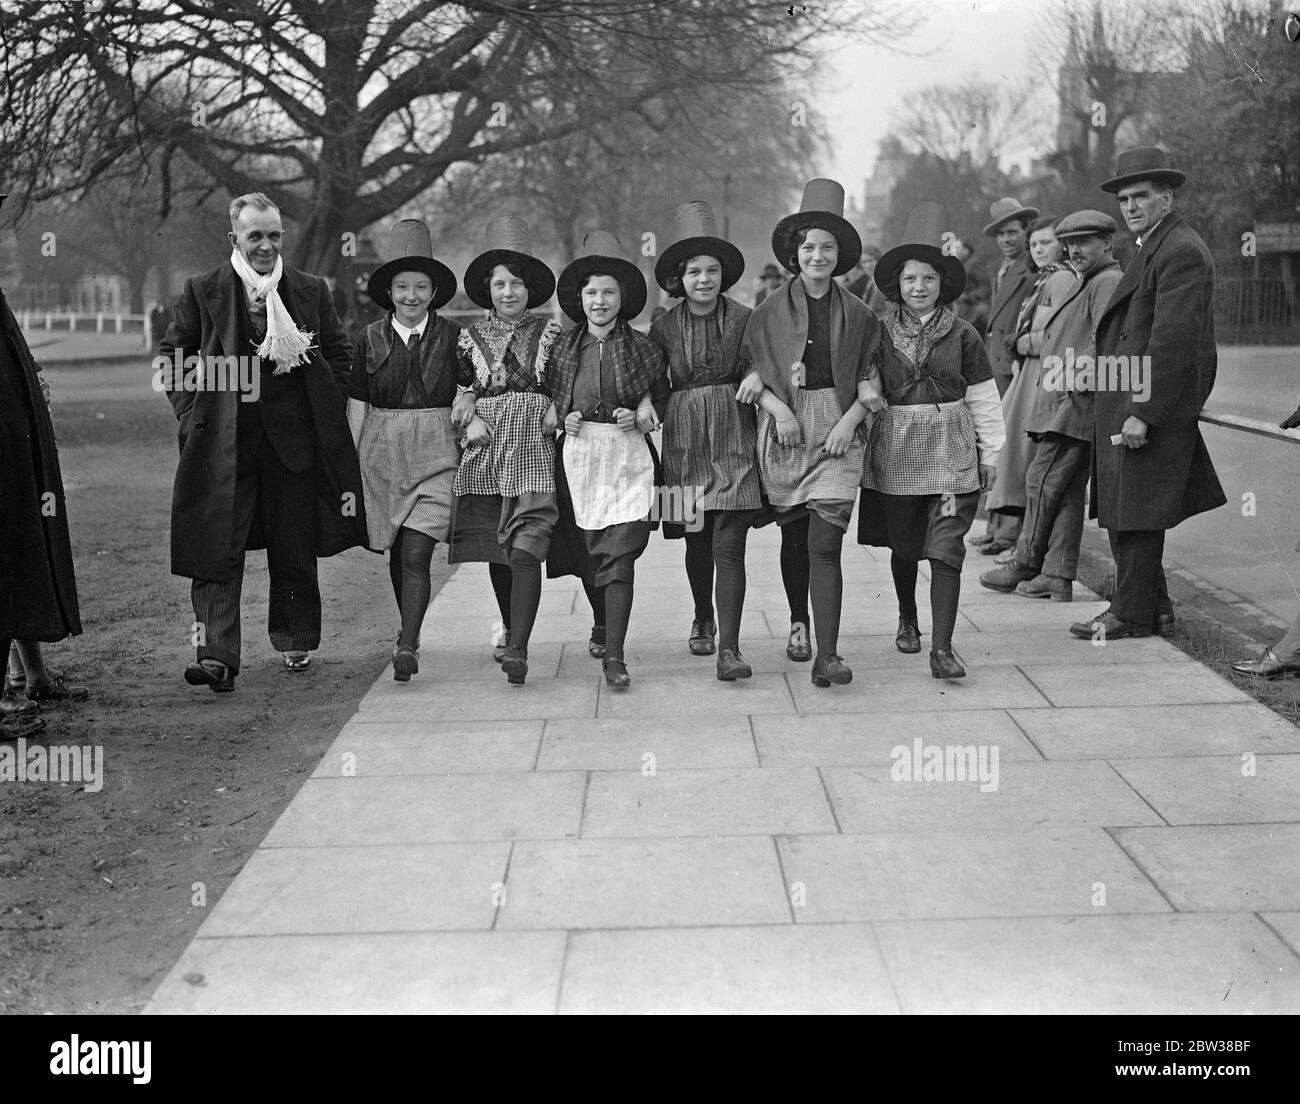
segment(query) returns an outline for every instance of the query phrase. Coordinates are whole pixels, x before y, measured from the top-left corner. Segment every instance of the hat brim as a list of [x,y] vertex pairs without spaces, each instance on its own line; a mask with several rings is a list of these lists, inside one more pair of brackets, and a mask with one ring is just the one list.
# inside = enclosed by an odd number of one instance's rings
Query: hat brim
[[618,316],[629,321],[639,315],[645,306],[649,294],[645,279],[637,266],[622,258],[598,256],[585,256],[577,259],[563,269],[557,282],[556,292],[561,310],[574,322],[581,323],[587,321],[581,302],[581,289],[587,276],[594,272],[605,272],[614,276],[620,285],[622,300]]
[[449,302],[455,294],[457,283],[454,274],[447,266],[432,258],[409,256],[388,261],[375,270],[370,277],[367,286],[367,293],[372,300],[387,312],[391,312],[395,309],[391,296],[391,284],[394,277],[401,272],[412,271],[424,273],[429,276],[434,286],[430,309],[435,310]]
[[1099,186],[1101,190],[1110,194],[1116,194],[1123,186],[1145,180],[1149,180],[1159,184],[1166,184],[1175,190],[1186,181],[1186,175],[1180,171],[1171,169],[1151,169],[1122,175],[1106,180]]
[[916,243],[908,243],[896,247],[886,252],[877,263],[873,277],[879,290],[892,302],[901,302],[899,281],[905,262],[910,259],[920,260],[932,265],[940,275],[939,302],[946,304],[955,301],[964,291],[967,280],[966,270],[957,257],[944,254],[938,247]]
[[514,250],[504,249],[493,249],[483,253],[470,262],[463,277],[463,288],[468,298],[476,305],[486,310],[492,310],[491,294],[484,291],[484,282],[491,274],[497,265],[505,264],[528,273],[526,280],[530,287],[527,309],[534,309],[546,303],[555,292],[556,278],[550,268],[537,258]]
[[1031,221],[1040,216],[1040,209],[1032,207],[1022,207],[1018,210],[1010,213],[986,225],[983,229],[983,235],[987,237],[994,237],[1000,228],[1010,221],[1021,219]]
[[837,264],[831,276],[839,276],[851,270],[861,258],[862,246],[858,232],[846,219],[828,212],[810,211],[793,214],[780,220],[772,233],[772,249],[780,265],[789,272],[796,274],[800,271],[797,262],[791,263],[797,251],[796,238],[801,229],[816,228],[826,230],[834,236],[839,246]]
[[[721,292],[726,292],[739,280],[744,271],[744,257],[735,246],[721,238],[709,236],[698,236],[683,239],[673,243],[663,251],[656,263],[654,272],[656,281],[660,288],[673,295],[668,286],[668,281],[679,263],[694,256],[711,256],[717,258],[722,268]],[[685,294],[679,290],[678,296]]]

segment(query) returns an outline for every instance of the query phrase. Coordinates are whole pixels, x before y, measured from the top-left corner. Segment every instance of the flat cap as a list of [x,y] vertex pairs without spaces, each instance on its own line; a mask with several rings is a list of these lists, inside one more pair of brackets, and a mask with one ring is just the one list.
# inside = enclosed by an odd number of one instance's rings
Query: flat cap
[[1103,236],[1115,233],[1118,229],[1116,221],[1110,216],[1100,211],[1085,209],[1066,215],[1057,224],[1054,231],[1057,240],[1068,237],[1096,235]]

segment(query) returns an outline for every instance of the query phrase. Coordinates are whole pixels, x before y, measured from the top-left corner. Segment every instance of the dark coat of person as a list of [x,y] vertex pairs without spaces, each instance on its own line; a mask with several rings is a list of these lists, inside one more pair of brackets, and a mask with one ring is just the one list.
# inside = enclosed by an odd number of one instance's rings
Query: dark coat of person
[[[1139,248],[1103,311],[1097,327],[1098,379],[1094,407],[1091,516],[1104,528],[1122,531],[1170,529],[1189,517],[1225,504],[1226,498],[1199,429],[1198,416],[1215,385],[1217,350],[1212,310],[1215,269],[1209,249],[1177,212],[1169,213]],[[1149,357],[1148,399],[1130,389],[1103,389],[1104,377],[1113,374],[1101,357]],[[1147,443],[1137,450],[1110,443],[1130,415],[1148,423]]]
[[37,373],[37,367],[15,317],[0,288],[0,639],[52,642],[82,633],[63,485],[52,423]]
[[[366,541],[362,485],[358,459],[346,419],[346,396],[353,354],[325,280],[285,266],[278,288],[282,302],[301,330],[314,334],[308,362],[290,370],[303,376],[315,449],[317,556],[332,556]],[[175,479],[172,509],[171,568],[175,575],[221,582],[230,580],[230,552],[234,522],[239,394],[230,389],[189,392],[173,389],[167,393],[179,420],[180,459]],[[240,347],[240,297],[246,293],[229,260],[209,272],[190,278],[173,308],[173,320],[159,354],[171,361],[177,348],[186,356],[250,356],[252,349]],[[256,512],[246,548],[266,548],[266,539]]]
[[989,308],[987,331],[987,350],[1000,396],[1006,393],[1013,378],[1012,368],[1017,356],[1013,351],[1021,305],[1028,294],[1034,290],[1036,278],[1029,268],[1029,256],[1027,252],[1021,254],[1011,265],[998,285],[995,270],[989,282],[995,284]]

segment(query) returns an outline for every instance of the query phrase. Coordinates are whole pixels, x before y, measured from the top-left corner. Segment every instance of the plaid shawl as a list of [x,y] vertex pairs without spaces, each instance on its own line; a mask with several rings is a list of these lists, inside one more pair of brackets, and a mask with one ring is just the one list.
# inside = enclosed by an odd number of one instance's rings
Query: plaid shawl
[[[750,314],[742,340],[742,355],[749,359],[765,384],[793,411],[797,404],[791,379],[793,365],[802,362],[808,336],[808,314],[806,293],[802,279],[797,278],[772,293]],[[878,357],[881,349],[881,327],[874,313],[860,300],[832,281],[830,288],[830,333],[832,373],[841,410],[845,412],[856,399],[858,380],[861,366]]]
[[[619,402],[627,408],[636,408],[643,394],[666,372],[666,361],[662,351],[645,335],[633,329],[626,320],[619,318],[605,344],[605,357],[611,368]],[[545,383],[556,404],[558,417],[561,423],[572,409],[573,391],[580,363],[580,343],[588,328],[585,324],[573,327],[556,341],[546,375]]]

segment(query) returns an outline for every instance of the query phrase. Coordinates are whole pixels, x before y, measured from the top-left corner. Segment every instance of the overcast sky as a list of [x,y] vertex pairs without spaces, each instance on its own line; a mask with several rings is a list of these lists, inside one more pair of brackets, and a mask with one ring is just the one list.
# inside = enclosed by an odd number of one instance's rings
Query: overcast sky
[[[920,29],[901,45],[920,56],[903,56],[888,49],[854,45],[841,49],[833,59],[838,79],[830,84],[834,91],[817,101],[833,140],[827,174],[842,182],[850,194],[861,200],[863,179],[871,173],[878,143],[888,131],[890,112],[908,93],[928,84],[954,82],[973,73],[984,79],[1021,79],[1028,74],[1027,34],[1034,21],[1034,11],[1055,0],[897,0],[927,15]],[[1028,147],[1011,153],[1029,153]]]

